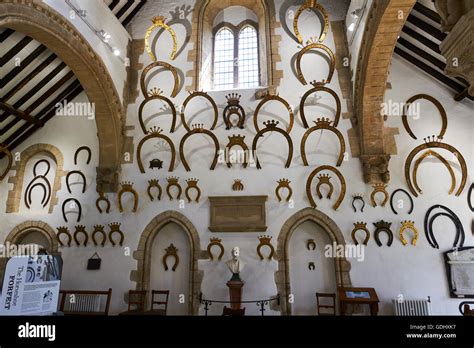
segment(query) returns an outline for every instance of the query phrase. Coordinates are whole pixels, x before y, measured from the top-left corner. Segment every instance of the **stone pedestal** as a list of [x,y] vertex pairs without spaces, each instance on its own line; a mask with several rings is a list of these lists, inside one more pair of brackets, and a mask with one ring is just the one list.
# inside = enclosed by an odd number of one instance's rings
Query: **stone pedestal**
[[[229,288],[230,301],[233,302],[237,302],[241,301],[242,297],[242,289],[245,283],[240,280],[230,280],[226,283]],[[231,309],[236,310],[241,309],[241,304],[239,303],[231,303]]]

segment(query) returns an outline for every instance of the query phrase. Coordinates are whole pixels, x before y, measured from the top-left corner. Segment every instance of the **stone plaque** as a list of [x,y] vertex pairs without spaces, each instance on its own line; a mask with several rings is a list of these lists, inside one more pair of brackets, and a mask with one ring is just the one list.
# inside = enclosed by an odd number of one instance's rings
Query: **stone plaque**
[[210,203],[210,223],[209,230],[213,232],[262,232],[267,230],[266,221],[266,212],[265,203],[268,196],[225,196],[215,197],[209,197]]

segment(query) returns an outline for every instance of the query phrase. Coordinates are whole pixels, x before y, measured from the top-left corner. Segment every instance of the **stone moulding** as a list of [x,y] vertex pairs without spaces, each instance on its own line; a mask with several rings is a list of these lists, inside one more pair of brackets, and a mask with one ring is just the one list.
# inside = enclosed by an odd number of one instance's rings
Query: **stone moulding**
[[265,203],[267,200],[268,196],[209,196],[210,206],[210,223],[209,230],[213,232],[263,232],[267,230],[266,221],[266,208]]

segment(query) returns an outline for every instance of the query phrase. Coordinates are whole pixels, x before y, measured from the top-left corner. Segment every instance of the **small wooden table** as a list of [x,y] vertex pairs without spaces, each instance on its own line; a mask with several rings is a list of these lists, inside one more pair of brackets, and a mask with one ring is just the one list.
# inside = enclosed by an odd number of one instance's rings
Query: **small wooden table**
[[346,315],[346,306],[349,304],[353,305],[356,304],[366,304],[370,306],[370,312],[372,316],[377,316],[378,312],[378,305],[379,301],[378,297],[374,288],[364,288],[348,287],[343,288],[338,288],[340,307],[340,315]]

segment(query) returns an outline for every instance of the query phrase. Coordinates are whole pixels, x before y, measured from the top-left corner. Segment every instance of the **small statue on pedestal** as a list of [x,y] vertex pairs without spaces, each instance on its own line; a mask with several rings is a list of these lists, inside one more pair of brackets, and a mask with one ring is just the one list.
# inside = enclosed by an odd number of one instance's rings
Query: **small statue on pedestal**
[[231,252],[232,256],[232,259],[228,260],[226,264],[231,272],[232,272],[232,276],[231,281],[239,281],[241,280],[239,275],[243,268],[244,268],[245,264],[239,259],[240,253],[239,247],[234,247]]

